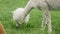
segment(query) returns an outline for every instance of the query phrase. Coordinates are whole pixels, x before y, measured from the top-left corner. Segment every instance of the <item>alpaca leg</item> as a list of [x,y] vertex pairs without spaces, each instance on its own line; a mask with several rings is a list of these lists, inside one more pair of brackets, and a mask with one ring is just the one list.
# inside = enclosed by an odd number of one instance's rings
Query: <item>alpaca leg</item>
[[46,18],[48,26],[48,32],[50,33],[52,30],[51,22],[51,18],[50,14],[49,9],[44,9],[45,13],[44,11],[44,15]]
[[42,25],[42,29],[45,30],[47,22],[45,17],[44,19],[43,17]]
[[46,13],[47,12],[43,11],[43,16],[42,25],[42,29],[45,30],[47,22]]
[[49,33],[52,32],[51,20],[48,20],[48,29]]
[[52,32],[51,20],[51,17],[49,12],[47,15],[47,21],[48,29],[49,33]]
[[39,10],[40,9],[42,9],[43,17],[42,25],[43,31],[45,28],[47,23],[47,19],[46,15],[47,17],[47,12],[50,12],[48,11],[49,9],[49,8],[47,4],[48,3],[43,2],[45,3],[41,3],[40,6]]
[[43,3],[45,4],[39,4],[43,6],[40,6],[42,10],[43,14],[43,19],[42,24],[43,32],[46,26],[47,23],[48,25],[48,32],[51,33],[52,29],[51,22],[51,18],[49,8],[47,4],[48,3]]

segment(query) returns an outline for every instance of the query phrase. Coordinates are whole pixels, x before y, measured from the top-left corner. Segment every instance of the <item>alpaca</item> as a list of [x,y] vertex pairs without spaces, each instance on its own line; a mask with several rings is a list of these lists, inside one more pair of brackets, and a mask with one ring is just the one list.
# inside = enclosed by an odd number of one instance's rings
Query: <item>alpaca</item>
[[23,19],[24,15],[24,8],[16,8],[18,9],[14,10],[13,15],[13,20],[17,22],[16,25],[16,27],[20,27],[18,26],[21,25],[23,23],[27,23],[29,20],[29,14],[24,18]]
[[0,22],[0,34],[6,34],[6,32],[2,24]]
[[44,30],[46,27],[46,23],[48,26],[48,31],[49,33],[52,32],[51,19],[50,10],[51,8],[55,9],[59,9],[60,7],[60,0],[29,0],[27,4],[24,8],[25,8],[24,13],[24,17],[26,17],[30,12],[33,8],[39,8],[37,9],[42,10],[43,17],[42,24],[42,29]]

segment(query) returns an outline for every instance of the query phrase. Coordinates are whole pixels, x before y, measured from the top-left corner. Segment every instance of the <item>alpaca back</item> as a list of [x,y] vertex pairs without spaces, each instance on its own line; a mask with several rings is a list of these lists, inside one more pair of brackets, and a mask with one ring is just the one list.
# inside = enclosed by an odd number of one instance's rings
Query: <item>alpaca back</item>
[[60,8],[60,0],[47,0],[47,2],[51,8],[58,9]]

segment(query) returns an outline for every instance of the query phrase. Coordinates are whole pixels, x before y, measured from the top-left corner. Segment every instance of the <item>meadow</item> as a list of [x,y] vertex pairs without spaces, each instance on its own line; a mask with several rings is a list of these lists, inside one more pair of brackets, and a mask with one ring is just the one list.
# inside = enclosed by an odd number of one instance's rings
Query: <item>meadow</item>
[[[42,21],[42,11],[37,9],[32,9],[30,13],[30,18],[28,23],[27,24],[23,24],[18,28],[16,28],[15,24],[17,23],[13,21],[12,16],[13,16],[12,13],[15,9],[21,7],[25,7],[27,3],[29,0],[0,0],[0,21],[3,25],[6,30],[7,34],[48,34],[47,27],[46,28],[45,32],[43,33],[41,29]],[[52,34],[60,34],[60,11],[51,11],[51,15],[52,23],[52,30],[53,28]]]

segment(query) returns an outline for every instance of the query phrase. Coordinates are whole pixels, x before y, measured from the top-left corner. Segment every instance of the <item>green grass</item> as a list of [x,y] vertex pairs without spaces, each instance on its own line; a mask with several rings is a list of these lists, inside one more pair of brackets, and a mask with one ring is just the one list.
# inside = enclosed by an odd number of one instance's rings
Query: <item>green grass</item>
[[[20,28],[16,28],[15,23],[12,19],[12,11],[19,7],[24,7],[28,1],[29,0],[0,0],[0,21],[4,26],[4,27],[6,30],[7,34],[44,34],[41,29],[41,26],[42,22],[41,24],[42,20],[42,12],[41,11],[37,9],[33,9],[30,13],[30,19],[28,23],[27,24],[23,24]],[[52,30],[53,28],[52,34],[60,34],[60,11],[51,11],[52,21]],[[47,32],[47,27],[45,33],[45,34],[49,34]]]

